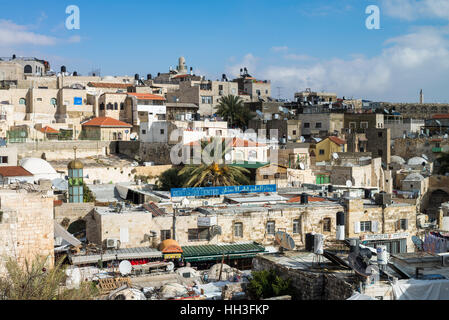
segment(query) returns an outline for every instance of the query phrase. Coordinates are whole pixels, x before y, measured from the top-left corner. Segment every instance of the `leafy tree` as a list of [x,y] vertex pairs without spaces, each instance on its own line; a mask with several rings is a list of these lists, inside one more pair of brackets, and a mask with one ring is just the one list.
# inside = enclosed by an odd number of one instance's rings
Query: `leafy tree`
[[91,202],[95,202],[96,200],[95,196],[94,195],[90,189],[87,186],[83,180],[83,189],[84,193],[83,195],[83,199],[85,203]]
[[253,118],[253,114],[250,112],[249,108],[245,107],[243,101],[240,97],[232,95],[228,95],[221,98],[216,113],[225,120],[229,122],[231,126],[239,127],[240,128],[244,128],[248,126],[248,122]]
[[274,270],[265,270],[252,272],[252,278],[249,283],[247,287],[247,292],[250,298],[254,300],[258,300],[268,298],[285,295],[292,295],[292,290],[291,283],[290,279],[285,280],[278,276]]
[[25,261],[25,265],[21,266],[16,260],[10,259],[6,264],[6,273],[5,277],[0,278],[0,300],[94,300],[98,295],[98,291],[92,283],[83,282],[78,289],[68,289],[63,287],[66,279],[65,267],[61,264],[65,257],[59,260],[54,267],[50,269],[46,269],[46,257],[37,257],[33,262]]
[[[223,139],[216,139],[211,143],[216,145],[211,149],[205,149],[209,147],[206,141],[201,141],[202,156],[200,165],[188,165],[178,172],[178,176],[183,178],[184,182],[183,187],[203,187],[222,186],[247,185],[251,182],[248,176],[251,172],[246,168],[231,166],[227,165],[225,161],[225,155],[230,153],[230,148]],[[209,161],[205,161],[204,154],[209,155],[210,157]],[[221,152],[221,157],[215,157],[215,152]],[[214,155],[210,155],[212,151],[214,151]],[[217,149],[221,147],[221,150]]]

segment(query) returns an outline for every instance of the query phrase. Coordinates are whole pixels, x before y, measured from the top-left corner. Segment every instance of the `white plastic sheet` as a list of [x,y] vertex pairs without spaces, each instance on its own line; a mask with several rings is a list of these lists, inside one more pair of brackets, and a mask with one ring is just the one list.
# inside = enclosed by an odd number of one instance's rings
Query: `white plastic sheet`
[[397,283],[392,285],[394,295],[396,300],[449,300],[449,280],[420,280],[412,279],[410,280],[398,280]]
[[371,297],[363,294],[361,294],[358,292],[354,292],[354,294],[349,298],[346,300],[378,300],[376,299]]

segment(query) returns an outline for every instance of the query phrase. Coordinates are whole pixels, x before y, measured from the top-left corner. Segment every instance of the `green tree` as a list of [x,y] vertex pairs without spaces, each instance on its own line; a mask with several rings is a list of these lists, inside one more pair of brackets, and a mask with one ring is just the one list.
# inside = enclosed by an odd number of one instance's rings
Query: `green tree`
[[[184,182],[183,187],[200,187],[223,186],[247,185],[251,182],[248,176],[250,172],[248,169],[240,167],[231,166],[226,164],[225,157],[226,154],[230,154],[230,147],[225,140],[220,138],[221,139],[215,139],[209,143],[203,140],[201,143],[202,156],[200,165],[188,165],[179,171],[178,176],[183,178]],[[221,153],[220,157],[215,157],[215,153],[220,151]],[[204,158],[205,154],[211,157],[207,161]],[[205,149],[210,147],[210,149]]]
[[278,276],[274,270],[265,270],[252,272],[252,278],[249,283],[247,287],[247,293],[252,300],[257,300],[279,296],[286,295],[292,295],[293,291],[292,290],[290,279],[285,280]]
[[449,172],[449,153],[443,153],[437,160],[440,166],[439,165],[439,169],[438,173],[442,175],[444,175]]
[[25,260],[25,265],[21,266],[16,260],[10,259],[6,264],[6,273],[5,277],[0,278],[0,300],[94,300],[98,295],[98,289],[91,283],[85,282],[81,284],[78,289],[68,289],[64,287],[66,277],[65,268],[62,264],[64,257],[59,260],[53,268],[47,270],[46,265],[47,257],[38,257],[31,262]]
[[90,189],[87,186],[83,180],[83,200],[85,203],[94,202],[96,201],[96,199],[94,195]]
[[248,122],[252,119],[253,115],[248,108],[244,105],[243,101],[240,97],[232,95],[228,95],[221,98],[216,113],[226,121],[228,121],[231,126],[235,126],[241,128],[245,128],[248,126]]
[[164,191],[168,191],[173,188],[182,188],[185,181],[185,177],[183,176],[179,176],[179,171],[182,169],[176,167],[167,170],[162,173],[159,177],[157,182],[157,186],[158,190]]

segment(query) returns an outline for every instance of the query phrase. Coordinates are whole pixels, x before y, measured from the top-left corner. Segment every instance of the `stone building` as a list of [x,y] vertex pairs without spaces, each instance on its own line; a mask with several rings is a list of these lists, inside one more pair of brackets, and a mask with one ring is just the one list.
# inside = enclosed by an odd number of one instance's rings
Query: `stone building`
[[428,119],[437,114],[447,114],[449,111],[449,104],[433,103],[425,103],[421,104],[417,103],[388,103],[384,102],[386,103],[381,103],[381,108],[384,109],[393,110],[400,113],[404,118],[423,119]]
[[31,261],[38,256],[42,256],[47,259],[48,266],[52,266],[54,262],[53,197],[47,195],[47,192],[32,191],[28,192],[23,189],[18,190],[2,189],[0,191],[0,266],[0,274],[5,271],[5,263],[9,258],[16,259],[23,266],[26,260]]
[[125,141],[130,140],[131,130],[132,126],[129,124],[121,121],[106,117],[98,117],[93,119],[82,124],[83,130],[81,135],[82,139],[89,140],[112,141]]
[[317,136],[324,137],[330,134],[340,133],[344,127],[344,114],[340,113],[328,113],[303,113],[298,115],[297,117],[302,123],[302,135],[305,137]]

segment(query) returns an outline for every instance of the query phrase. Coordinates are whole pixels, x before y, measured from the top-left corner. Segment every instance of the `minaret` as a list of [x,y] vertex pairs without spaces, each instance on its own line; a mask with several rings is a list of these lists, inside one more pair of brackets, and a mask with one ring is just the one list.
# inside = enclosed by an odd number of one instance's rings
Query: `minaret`
[[423,91],[421,88],[420,93],[420,104],[423,104],[424,102],[424,98]]
[[76,153],[77,147],[74,147],[74,160],[68,164],[68,203],[84,203],[83,177],[83,168],[84,166],[82,162],[76,159]]

